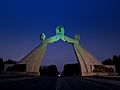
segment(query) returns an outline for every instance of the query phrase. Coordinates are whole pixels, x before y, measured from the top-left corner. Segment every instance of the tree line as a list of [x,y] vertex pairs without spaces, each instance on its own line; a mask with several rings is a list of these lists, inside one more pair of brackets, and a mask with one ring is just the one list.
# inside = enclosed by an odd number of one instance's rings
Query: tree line
[[58,76],[59,74],[58,70],[56,66],[57,65],[52,65],[48,66],[40,66],[40,70],[39,68],[40,72],[40,75],[51,76]]
[[41,66],[40,69],[40,73],[41,75],[54,76],[62,75],[63,76],[79,76],[80,74],[80,65],[77,63],[73,64],[65,64],[63,70],[63,72],[61,73],[59,73],[57,68],[56,65],[45,66]]
[[13,60],[9,59],[5,61],[4,62],[3,58],[0,58],[0,72],[3,72],[4,70],[4,65],[7,64],[16,64],[17,62]]
[[105,65],[115,65],[116,72],[120,74],[120,55],[115,55],[111,58],[109,58],[103,61],[102,64]]

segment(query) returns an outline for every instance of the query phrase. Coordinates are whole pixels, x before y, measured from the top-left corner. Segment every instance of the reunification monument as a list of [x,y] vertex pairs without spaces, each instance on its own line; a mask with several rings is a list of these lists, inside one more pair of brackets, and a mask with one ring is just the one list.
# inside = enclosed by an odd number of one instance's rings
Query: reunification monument
[[[98,75],[98,73],[96,73],[102,70],[103,73],[105,69],[102,69],[106,67],[102,66],[101,62],[98,60],[87,51],[83,48],[82,47],[79,42],[80,38],[80,34],[79,36],[78,34],[74,36],[74,39],[71,38],[64,35],[64,31],[65,32],[63,27],[61,26],[57,26],[56,29],[56,35],[49,38],[46,38],[45,34],[43,32],[40,37],[40,38],[42,41],[41,45],[40,45],[33,50],[21,60],[19,64],[26,64],[26,73],[32,75],[39,76],[40,74],[39,69],[41,65],[48,43],[49,44],[53,43],[59,40],[61,40],[68,43],[68,44],[72,44],[74,48],[74,51],[76,55],[77,59],[80,64],[81,72],[81,76],[87,76]],[[100,70],[101,66],[103,68]],[[98,69],[95,68],[97,67]]]

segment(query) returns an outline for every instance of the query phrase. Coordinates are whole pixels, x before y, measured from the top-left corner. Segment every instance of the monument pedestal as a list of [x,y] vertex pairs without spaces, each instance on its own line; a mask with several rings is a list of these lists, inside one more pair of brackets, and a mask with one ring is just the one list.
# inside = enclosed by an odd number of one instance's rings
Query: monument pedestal
[[40,76],[40,72],[26,72],[27,75],[34,76]]

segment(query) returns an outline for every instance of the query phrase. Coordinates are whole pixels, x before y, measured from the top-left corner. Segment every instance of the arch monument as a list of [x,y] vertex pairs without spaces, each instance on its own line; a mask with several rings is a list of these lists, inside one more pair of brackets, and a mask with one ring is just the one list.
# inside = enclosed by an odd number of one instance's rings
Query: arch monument
[[[46,49],[48,44],[50,44],[55,42],[59,40],[61,40],[68,43],[68,44],[72,44],[74,48],[74,51],[78,61],[80,64],[81,72],[81,76],[87,76],[98,75],[98,73],[96,72],[94,72],[96,67],[98,67],[98,69],[100,69],[101,66],[101,68],[105,68],[104,67],[101,62],[90,53],[81,46],[79,42],[80,38],[80,34],[79,36],[78,34],[73,37],[75,38],[71,38],[67,36],[65,36],[64,32],[65,34],[64,28],[61,26],[57,26],[56,29],[56,35],[49,38],[46,38],[46,36],[43,32],[40,37],[40,38],[42,41],[42,43],[37,47],[33,50],[21,60],[19,64],[26,64],[26,73],[32,75],[39,76],[40,74],[39,69],[41,65]],[[103,70],[105,69],[101,69]],[[97,70],[99,71],[101,70]]]

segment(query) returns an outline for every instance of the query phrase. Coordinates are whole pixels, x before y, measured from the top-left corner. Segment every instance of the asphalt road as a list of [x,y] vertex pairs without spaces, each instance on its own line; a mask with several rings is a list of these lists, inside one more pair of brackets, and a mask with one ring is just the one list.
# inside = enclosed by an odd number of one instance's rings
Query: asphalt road
[[3,83],[5,84],[0,83],[0,90],[120,90],[120,85],[113,85],[106,82],[104,83],[99,82],[99,80],[97,81],[84,79],[83,77],[77,78],[79,77],[59,77],[61,78],[55,77],[40,77],[38,78],[33,78],[25,80],[17,81],[17,80],[13,82],[5,83],[7,84]]

